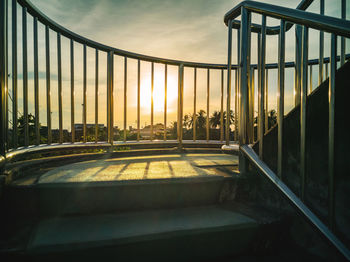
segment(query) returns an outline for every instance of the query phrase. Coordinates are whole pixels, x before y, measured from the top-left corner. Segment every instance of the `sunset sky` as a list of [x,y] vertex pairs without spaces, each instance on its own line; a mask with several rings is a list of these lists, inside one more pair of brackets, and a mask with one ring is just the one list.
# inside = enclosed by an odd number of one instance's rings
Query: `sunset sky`
[[[98,1],[88,0],[32,0],[33,4],[46,15],[61,25],[87,38],[121,49],[142,54],[180,60],[223,64],[227,62],[227,28],[223,22],[223,15],[240,1],[228,0],[197,0],[193,1],[181,0],[102,0]],[[69,40],[62,37],[62,55],[64,128],[70,130],[70,93]],[[46,90],[44,40],[44,26],[39,24],[40,116],[40,122],[46,126]],[[58,128],[57,74],[56,35],[52,30],[50,34],[51,48],[51,95],[53,128]],[[123,126],[123,78],[124,70],[122,57],[115,57],[115,125]],[[82,46],[75,43],[75,123],[82,123]],[[141,67],[141,125],[150,124],[150,64],[145,62]],[[128,125],[136,126],[136,60],[128,59],[128,118]],[[164,88],[164,66],[155,64],[155,123],[163,122]],[[168,123],[176,120],[177,90],[177,67],[168,67]],[[95,50],[88,48],[88,92],[87,97],[88,123],[94,123],[94,76],[95,64],[94,60]],[[101,52],[99,66],[100,70],[99,123],[106,123],[106,55]],[[210,114],[220,108],[220,71],[214,70],[211,72],[210,93]],[[185,113],[193,113],[193,69],[185,69]],[[198,70],[197,109],[206,109],[206,70]],[[292,108],[293,70],[286,70],[286,111]],[[267,37],[267,62],[277,62],[277,36]],[[277,102],[276,95],[277,70],[273,70],[270,75],[270,109],[276,107]],[[286,61],[294,60],[294,29],[287,32]],[[318,33],[310,29],[310,49],[309,58],[318,58]],[[29,92],[33,91],[33,46],[29,43],[28,50]],[[340,17],[340,0],[338,1],[326,1],[326,14]],[[265,2],[295,8],[300,0],[270,0]],[[21,58],[21,10],[18,5],[18,57]],[[252,35],[252,62],[256,64],[256,35]],[[28,41],[32,44],[32,18],[28,17]],[[22,83],[19,79],[19,111],[22,112]],[[319,12],[319,1],[315,1],[308,11]],[[34,113],[33,95],[30,93],[29,111]],[[318,69],[314,66],[313,73],[314,87],[316,87]],[[326,36],[325,56],[329,54],[328,34]],[[20,78],[22,73],[22,64],[20,60],[17,69]],[[234,31],[233,50],[236,50],[236,35]],[[279,24],[275,19],[267,21],[271,25]],[[252,19],[260,22],[260,16],[256,15]],[[236,63],[236,56],[234,52],[233,63]],[[349,42],[347,42],[347,52],[349,52]],[[9,87],[11,93],[11,80]],[[348,0],[347,8],[350,4]]]

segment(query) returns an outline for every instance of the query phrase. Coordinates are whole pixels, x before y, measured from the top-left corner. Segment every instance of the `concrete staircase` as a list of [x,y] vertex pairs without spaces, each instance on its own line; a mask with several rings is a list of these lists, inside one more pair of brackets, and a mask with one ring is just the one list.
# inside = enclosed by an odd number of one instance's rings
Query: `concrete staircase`
[[[131,164],[150,161],[147,179],[130,180],[97,181],[107,175],[106,171],[96,174],[96,181],[86,181],[91,178],[90,170],[100,166],[101,162],[91,161],[62,165],[38,176],[31,184],[19,179],[6,187],[2,205],[7,211],[2,218],[2,223],[7,225],[5,232],[1,237],[0,256],[7,260],[21,259],[39,261],[90,261],[116,259],[120,261],[138,261],[142,259],[157,261],[180,261],[228,259],[270,252],[284,237],[278,233],[287,226],[276,213],[261,209],[242,203],[237,196],[237,189],[241,176],[235,171],[237,160],[235,156],[216,154],[193,154],[195,155],[162,156],[161,165],[157,156],[125,159],[103,159],[105,168],[109,162],[120,178],[120,173],[137,176]],[[166,177],[168,164],[173,177],[155,179],[161,169]],[[129,168],[119,169],[118,164],[126,166],[129,160]],[[55,180],[49,180],[53,177],[57,178],[62,172],[65,176]],[[89,174],[77,183],[78,177],[82,179],[82,174]],[[71,170],[70,176],[63,170]]]

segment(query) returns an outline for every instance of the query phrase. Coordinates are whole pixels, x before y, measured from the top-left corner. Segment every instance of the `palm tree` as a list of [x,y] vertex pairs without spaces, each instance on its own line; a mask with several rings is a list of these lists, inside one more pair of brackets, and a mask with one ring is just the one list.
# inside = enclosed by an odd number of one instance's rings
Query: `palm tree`
[[196,124],[197,128],[205,128],[206,122],[206,112],[203,110],[201,110],[197,113],[196,118]]
[[[269,129],[275,125],[277,124],[277,114],[276,110],[273,109],[268,112],[268,129]],[[254,124],[258,125],[258,118],[257,115],[254,119]]]
[[[210,125],[212,128],[216,128],[221,125],[221,112],[219,111],[214,111],[211,117],[210,118]],[[230,110],[230,125],[234,123],[234,114],[232,110]],[[225,130],[226,122],[226,111],[224,111],[223,114],[223,126]]]
[[191,114],[186,114],[183,119],[183,127],[187,129],[190,129],[192,127],[193,123],[193,118]]

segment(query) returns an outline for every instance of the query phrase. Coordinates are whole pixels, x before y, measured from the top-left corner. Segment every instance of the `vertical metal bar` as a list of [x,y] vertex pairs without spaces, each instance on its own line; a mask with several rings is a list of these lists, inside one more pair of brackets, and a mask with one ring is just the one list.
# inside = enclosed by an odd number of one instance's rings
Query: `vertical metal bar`
[[250,45],[251,41],[250,36],[250,31],[251,15],[246,8],[242,8],[241,15],[242,22],[241,25],[241,49],[240,74],[240,91],[241,95],[240,110],[240,115],[239,117],[240,121],[239,144],[241,145],[248,144],[252,142],[248,132],[249,128],[249,87],[250,83],[249,79],[250,73],[250,53],[251,49]]
[[27,50],[27,8],[23,6],[22,11],[22,43],[23,53],[22,51],[23,59],[23,105],[24,127],[24,146],[28,146],[29,144],[29,129],[28,108],[28,71]]
[[1,106],[0,119],[0,155],[5,157],[6,149],[6,138],[5,134],[6,124],[6,88],[7,90],[6,83],[6,77],[7,79],[6,70],[6,47],[7,43],[6,32],[6,22],[7,18],[6,13],[6,5],[5,1],[0,1],[0,20],[1,18],[0,25],[0,102]]
[[197,68],[194,68],[194,106],[192,122],[193,121],[192,127],[193,125],[193,141],[196,141],[196,123],[197,119],[196,108],[197,90]]
[[326,80],[329,76],[329,72],[328,67],[329,67],[329,63],[326,63],[325,66],[325,70]]
[[98,116],[98,106],[99,88],[99,52],[97,48],[95,51],[95,141],[97,144],[98,140],[99,129]]
[[17,121],[18,116],[17,93],[17,86],[18,82],[17,81],[17,2],[16,0],[12,0],[12,113],[13,133],[13,137],[12,139],[13,143],[13,147],[15,150],[18,146],[18,119]]
[[[239,124],[239,113],[240,107],[239,105],[240,101],[239,96],[240,92],[239,88],[240,88],[239,68],[236,68],[235,73],[235,117],[234,115],[235,127],[234,140],[236,141],[238,140]],[[240,54],[241,50],[240,49],[240,29],[236,29],[237,31],[237,64],[239,64],[240,60]]]
[[300,103],[300,97],[301,81],[302,53],[302,26],[298,25],[296,25],[295,32],[296,41],[295,58],[295,72],[294,91],[294,102],[295,106],[299,105]]
[[45,37],[46,65],[46,89],[47,99],[46,103],[47,107],[47,120],[48,138],[47,143],[50,144],[52,143],[52,139],[51,122],[51,100],[50,81],[50,43],[49,26],[45,25]]
[[[323,71],[324,65],[324,32],[322,31],[320,31],[319,36],[319,44],[320,42],[319,49],[319,70],[318,81],[318,85],[322,85],[320,84],[322,83],[324,78],[323,79],[324,69]],[[323,15],[324,15],[325,7],[324,0],[320,0],[320,14]]]
[[[345,63],[345,50],[346,46],[345,38],[343,37],[341,37],[341,42],[340,59],[340,64],[342,67]],[[345,20],[346,20],[346,0],[342,0],[341,3],[341,18]]]
[[73,144],[75,141],[75,124],[74,126],[75,120],[75,109],[74,100],[75,95],[74,86],[74,42],[72,38],[70,41],[70,71],[71,77],[70,75],[71,87],[71,140]]
[[330,62],[331,66],[330,67],[329,90],[328,95],[329,93],[329,123],[328,154],[328,164],[329,186],[329,190],[328,194],[329,202],[329,220],[330,228],[334,231],[335,217],[335,202],[334,179],[335,172],[334,165],[335,156],[334,155],[334,146],[335,148],[334,140],[335,118],[335,85],[336,81],[335,77],[337,64],[337,37],[334,33],[331,36],[331,41]]
[[282,180],[283,158],[283,128],[284,106],[284,98],[285,66],[285,21],[281,19],[279,39],[278,54],[278,91],[277,112],[278,134],[278,146],[277,167],[277,174]]
[[265,133],[268,132],[269,128],[268,123],[268,116],[269,118],[268,113],[269,115],[268,106],[268,69],[266,69],[265,76]]
[[5,18],[5,24],[4,22],[5,28],[5,37],[2,39],[5,39],[5,89],[5,135],[5,150],[8,151],[9,149],[9,140],[8,136],[9,132],[9,110],[8,101],[9,97],[8,76],[8,44],[9,46],[8,37],[8,0],[4,0],[5,6],[5,13],[3,17]]
[[260,51],[258,55],[260,59],[259,58],[259,62],[258,69],[259,67],[258,78],[258,95],[260,103],[259,101],[258,116],[258,129],[259,151],[259,155],[260,159],[263,159],[263,152],[264,128],[264,124],[265,114],[264,110],[265,102],[265,74],[266,52],[266,17],[264,14],[262,17],[260,40],[260,46],[259,51]]
[[[238,80],[239,78],[239,70],[237,69],[235,69],[235,87],[234,92],[235,100],[235,104],[234,109],[235,107],[234,114],[234,141],[237,141],[238,139],[238,106],[239,98],[238,96],[239,92],[238,88],[239,84]],[[239,40],[236,41],[239,42]],[[238,37],[237,39],[239,39]]]
[[127,134],[127,57],[124,57],[124,138],[123,138],[125,143],[126,142]]
[[[223,108],[224,90],[224,71],[222,68],[221,73],[221,92],[220,107],[221,105],[220,112],[220,139],[221,143],[223,141],[224,131],[223,124],[224,126],[224,118],[223,114],[224,114]],[[227,117],[230,117],[230,115],[228,112]]]
[[[261,63],[261,55],[260,57],[261,49],[261,33],[260,31],[257,35],[257,61],[258,59],[257,68],[258,77],[257,84],[258,95],[257,99],[258,105],[257,111],[258,109],[256,120],[256,140],[253,141],[255,142],[259,140],[259,138],[259,114],[261,98],[260,97],[260,92],[259,88],[261,75],[260,69]],[[259,145],[260,145],[260,141],[259,141]],[[254,121],[255,123],[255,118]]]
[[249,115],[248,126],[249,138],[250,136],[252,140],[252,144],[255,140],[254,139],[254,97],[254,91],[255,87],[254,80],[254,72],[255,72],[253,67],[251,67],[250,69],[249,78],[250,76],[249,85],[248,96],[250,97],[248,98],[249,104]]
[[83,142],[86,143],[87,141],[87,48],[85,43],[83,46]]
[[[243,7],[241,9],[241,36],[240,41],[241,53],[239,65],[240,65],[240,99],[239,122],[240,120],[239,129],[239,144],[240,146],[251,143],[252,140],[248,133],[249,119],[249,84],[250,86],[249,78],[250,72],[251,50],[251,34],[250,30],[251,24],[251,13]],[[239,169],[241,173],[245,173],[248,167],[246,159],[241,154],[239,157]]]
[[114,55],[113,51],[109,51],[108,53],[107,60],[107,130],[108,142],[113,146],[114,133],[113,120],[113,90],[114,60]]
[[33,26],[34,56],[34,83],[35,103],[35,129],[36,141],[36,145],[40,145],[40,136],[39,107],[39,88],[38,67],[38,31],[37,27],[38,23],[38,18],[34,16],[33,22]]
[[308,57],[308,28],[304,25],[303,36],[303,44],[302,61],[303,59],[302,68],[302,84],[301,93],[300,116],[300,129],[301,127],[300,134],[300,166],[301,188],[301,198],[304,202],[305,198],[305,193],[306,171],[306,114],[307,100],[308,70],[308,63],[307,65]]
[[182,149],[183,129],[182,121],[183,117],[183,89],[184,71],[184,67],[182,63],[179,67],[178,76],[178,127],[178,135],[179,149]]
[[208,67],[207,72],[207,107],[206,124],[206,139],[208,143],[210,136],[210,131],[209,114],[209,110],[210,92],[210,70]]
[[138,58],[137,75],[137,141],[141,140],[140,139],[140,61]]
[[58,75],[58,96],[59,116],[59,143],[63,143],[63,118],[62,99],[62,77],[61,58],[61,34],[59,33],[57,33],[57,59],[58,67],[57,65]]
[[[228,53],[227,72],[227,91],[226,95],[227,97],[226,110],[226,114],[230,111],[231,105],[230,107],[231,93],[231,79],[232,53],[232,20],[229,20],[228,25]],[[230,128],[229,119],[227,116],[226,119],[225,133],[226,139],[226,145],[229,145],[230,141]]]
[[150,137],[151,142],[153,139],[153,129],[154,113],[154,81],[154,62],[152,62],[151,65],[151,120]]
[[164,141],[168,140],[167,139],[167,64],[165,64],[165,69],[164,74],[165,72],[164,81]]
[[311,93],[313,88],[313,83],[312,85],[313,80],[312,71],[312,65],[309,65],[309,73],[310,71],[309,76],[310,74],[309,81],[309,93]]

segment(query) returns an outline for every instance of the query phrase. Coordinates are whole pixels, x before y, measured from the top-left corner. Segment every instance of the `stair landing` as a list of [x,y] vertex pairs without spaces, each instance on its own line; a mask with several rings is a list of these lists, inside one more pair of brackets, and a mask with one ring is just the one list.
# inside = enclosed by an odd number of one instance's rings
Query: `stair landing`
[[38,184],[51,183],[82,182],[111,181],[134,180],[155,179],[164,179],[175,178],[196,177],[218,175],[218,171],[213,169],[218,166],[237,166],[238,162],[237,157],[223,154],[174,154],[170,155],[160,155],[103,159],[81,162],[62,166],[51,170],[40,177]]

